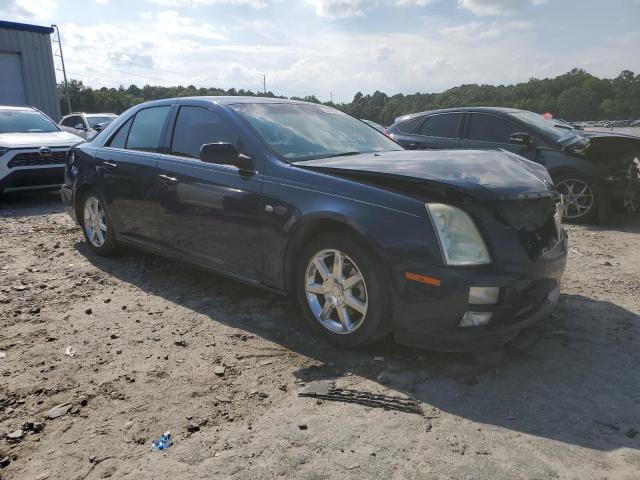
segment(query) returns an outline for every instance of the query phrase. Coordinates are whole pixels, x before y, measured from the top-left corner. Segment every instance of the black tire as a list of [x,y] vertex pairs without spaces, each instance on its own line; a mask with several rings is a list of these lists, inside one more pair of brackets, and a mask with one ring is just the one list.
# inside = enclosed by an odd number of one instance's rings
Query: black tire
[[[600,215],[601,208],[606,205],[601,189],[594,181],[577,172],[563,172],[553,176],[554,183],[559,193],[565,194],[565,214],[563,218],[563,222],[570,223],[583,224],[596,223]],[[572,200],[571,196],[572,192],[568,191],[567,185],[579,185],[583,184],[592,193],[592,202],[590,208],[586,211],[578,213],[578,207],[571,205]]]
[[[388,292],[389,287],[379,263],[376,262],[370,249],[346,235],[328,234],[317,238],[310,242],[302,248],[298,256],[299,260],[295,270],[294,281],[298,300],[308,323],[317,334],[328,342],[343,348],[356,348],[372,343],[386,336],[394,328],[391,316],[391,304]],[[366,297],[368,306],[359,326],[353,331],[349,333],[337,333],[324,326],[316,317],[307,298],[305,287],[307,280],[307,268],[316,254],[326,250],[337,250],[345,254],[347,265],[352,261],[360,272],[365,282]],[[317,297],[326,301],[326,297],[321,295]],[[348,308],[353,313],[358,313]]]
[[[101,196],[95,190],[88,190],[83,194],[80,205],[78,209],[78,219],[86,241],[90,249],[97,254],[101,256],[110,256],[114,254],[118,251],[119,246],[116,241],[110,215],[106,207],[106,203]],[[104,241],[100,246],[89,238],[88,230],[85,226],[85,208],[90,198],[96,199],[104,212],[104,218],[106,225],[106,232],[104,235]]]

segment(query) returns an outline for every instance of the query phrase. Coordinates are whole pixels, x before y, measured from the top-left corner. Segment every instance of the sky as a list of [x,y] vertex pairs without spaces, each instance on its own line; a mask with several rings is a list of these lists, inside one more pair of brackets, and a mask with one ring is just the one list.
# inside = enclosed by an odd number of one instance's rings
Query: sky
[[505,84],[558,75],[578,66],[599,77],[615,77],[625,68],[640,74],[640,0],[215,0],[0,0],[0,19],[44,25],[59,25],[68,78],[78,79],[93,87],[128,85],[177,85],[262,90],[264,74],[267,89],[281,96],[315,95],[321,100],[350,101],[356,92],[369,93],[379,90],[388,94],[442,91],[464,83]]

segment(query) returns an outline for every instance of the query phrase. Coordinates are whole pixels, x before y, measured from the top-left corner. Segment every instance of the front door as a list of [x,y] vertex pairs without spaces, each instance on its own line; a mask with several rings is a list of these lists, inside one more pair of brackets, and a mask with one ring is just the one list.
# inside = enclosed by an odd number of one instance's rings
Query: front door
[[515,133],[528,133],[521,126],[502,117],[496,115],[483,113],[472,113],[468,116],[465,139],[465,148],[478,149],[504,149],[522,156],[531,160],[535,160],[536,154],[535,146],[527,147],[510,143],[510,136]]
[[248,173],[240,171],[234,166],[201,162],[199,155],[202,144],[221,142],[237,143],[238,136],[219,114],[209,108],[183,105],[177,113],[169,154],[160,155],[158,160],[159,212],[160,238],[166,246],[191,259],[222,271],[254,280],[259,279],[262,271],[260,213],[260,197],[262,185],[262,174],[258,172]]

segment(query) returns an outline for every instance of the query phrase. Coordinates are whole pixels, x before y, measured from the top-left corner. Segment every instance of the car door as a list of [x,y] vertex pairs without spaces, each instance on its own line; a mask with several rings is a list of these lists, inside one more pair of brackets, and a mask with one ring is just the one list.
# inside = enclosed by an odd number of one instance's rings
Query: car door
[[535,160],[536,150],[533,146],[527,147],[511,143],[510,138],[513,133],[528,133],[522,126],[504,117],[488,113],[469,113],[465,129],[465,140],[467,148],[480,149],[505,149],[514,152],[531,160]]
[[415,122],[411,128],[413,132],[404,135],[400,143],[407,148],[412,149],[449,149],[462,148],[460,133],[460,129],[462,121],[462,113],[455,112],[426,115],[421,122]]
[[158,200],[157,179],[157,155],[166,127],[166,121],[172,105],[163,105],[141,109],[124,123],[97,153],[98,163],[96,167],[99,173],[102,193],[107,203],[112,222],[118,236],[130,241],[152,245],[158,243],[157,204]]
[[176,113],[169,153],[161,155],[158,160],[159,210],[160,237],[165,245],[179,252],[182,256],[225,272],[251,279],[259,279],[262,271],[260,212],[260,195],[262,187],[262,174],[258,172],[243,172],[234,166],[201,162],[199,155],[202,144],[222,142],[237,144],[239,135],[218,113],[204,106],[181,105]]

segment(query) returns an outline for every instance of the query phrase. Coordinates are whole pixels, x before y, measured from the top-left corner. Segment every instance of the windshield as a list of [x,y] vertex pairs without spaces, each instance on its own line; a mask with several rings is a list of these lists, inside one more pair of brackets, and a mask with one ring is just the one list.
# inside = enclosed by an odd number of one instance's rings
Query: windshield
[[117,118],[116,116],[89,116],[91,117],[87,117],[87,119],[91,128],[93,128],[98,124],[104,123],[111,122]]
[[40,133],[55,132],[59,131],[58,127],[50,120],[46,116],[39,112],[30,110],[0,110],[0,134],[7,133]]
[[230,106],[248,121],[275,152],[291,162],[332,156],[353,155],[359,153],[402,150],[400,146],[381,133],[371,128],[360,121],[331,107],[300,104],[268,103],[254,103],[252,104],[236,104]]
[[550,118],[550,119],[545,118],[543,115],[532,112],[523,111],[523,112],[510,113],[511,115],[528,124],[542,131],[556,140],[566,136],[571,131],[576,130],[571,125],[562,120]]

